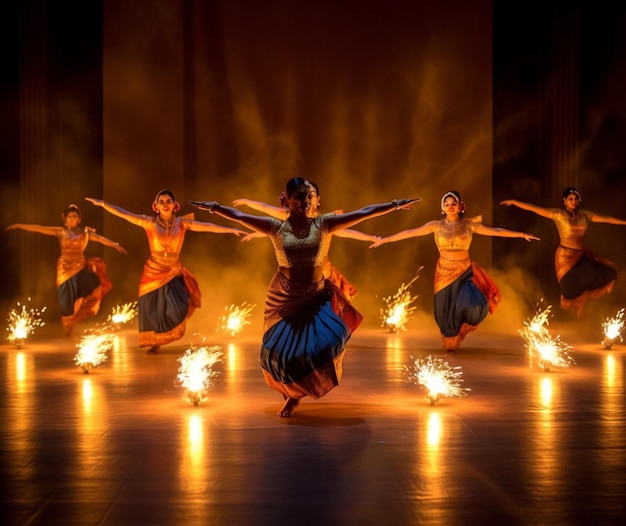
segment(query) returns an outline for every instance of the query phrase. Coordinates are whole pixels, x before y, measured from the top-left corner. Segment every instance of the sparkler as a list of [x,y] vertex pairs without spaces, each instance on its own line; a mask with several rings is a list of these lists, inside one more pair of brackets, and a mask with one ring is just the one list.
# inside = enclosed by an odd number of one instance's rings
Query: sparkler
[[619,339],[620,343],[623,341],[621,333],[624,327],[625,308],[621,308],[617,313],[615,317],[607,318],[603,324],[603,330],[604,338],[602,342],[605,349],[611,349],[613,344]]
[[111,313],[107,319],[117,327],[123,324],[127,323],[131,321],[136,317],[137,313],[137,301],[133,301],[122,305],[118,305],[113,308]]
[[113,348],[115,337],[110,326],[104,326],[100,327],[96,326],[95,328],[88,330],[81,336],[81,340],[77,347],[79,349],[74,359],[76,363],[83,371],[87,375],[92,368],[102,365],[107,360],[106,352]]
[[461,368],[460,366],[452,367],[446,362],[440,358],[429,355],[429,356],[417,358],[409,365],[404,365],[402,370],[406,377],[408,382],[419,384],[427,390],[426,398],[429,402],[431,406],[436,404],[442,397],[461,397],[466,396],[470,389],[461,386],[463,381]]
[[199,347],[191,346],[178,360],[181,365],[178,371],[177,379],[180,384],[185,390],[185,396],[194,406],[198,406],[200,402],[206,399],[208,391],[213,387],[215,378],[218,376],[219,372],[213,370],[213,366],[220,361],[222,356],[221,347],[217,346],[208,347],[204,346]]
[[397,333],[401,331],[406,331],[406,324],[414,312],[416,307],[412,305],[419,296],[412,296],[410,289],[412,285],[419,277],[419,273],[423,267],[419,267],[417,275],[407,284],[402,283],[397,292],[393,295],[382,299],[386,303],[386,308],[381,309],[382,326],[388,328],[389,332]]
[[218,327],[216,332],[222,331],[230,333],[231,337],[242,331],[245,326],[250,324],[249,317],[252,310],[255,306],[254,304],[250,305],[245,302],[240,306],[231,305],[230,307],[226,307],[227,314],[221,317],[218,322]]
[[553,337],[548,328],[551,306],[543,310],[538,307],[535,315],[524,323],[524,328],[519,331],[520,334],[525,341],[525,345],[532,359],[538,362],[544,370],[550,371],[552,367],[566,368],[576,363],[570,354],[572,347],[561,340],[559,335]]
[[25,305],[18,302],[17,307],[12,309],[9,313],[7,322],[10,325],[6,328],[10,335],[6,338],[19,349],[23,347],[28,336],[38,327],[45,325],[45,323],[41,318],[41,316],[46,309],[44,306],[41,310],[34,308],[27,309]]

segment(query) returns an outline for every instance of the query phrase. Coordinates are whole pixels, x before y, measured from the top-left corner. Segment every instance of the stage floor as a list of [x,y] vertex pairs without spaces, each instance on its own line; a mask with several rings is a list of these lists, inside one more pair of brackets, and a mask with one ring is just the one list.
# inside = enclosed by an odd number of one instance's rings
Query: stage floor
[[[207,400],[194,407],[176,382],[180,359],[190,340],[163,347],[159,355],[147,355],[138,348],[136,326],[116,332],[116,343],[105,364],[85,374],[74,362],[79,337],[63,338],[60,325],[45,325],[20,350],[5,341],[0,347],[2,386],[0,464],[2,525],[124,526],[155,525],[360,525],[602,525],[623,524],[626,516],[625,344],[617,343],[609,351],[600,344],[602,328],[575,323],[558,328],[562,340],[572,345],[575,366],[547,371],[529,361],[520,334],[487,329],[470,334],[457,354],[443,352],[438,335],[431,328],[392,334],[381,328],[360,328],[349,342],[341,385],[319,400],[304,399],[293,418],[276,417],[283,399],[265,385],[258,363],[259,330],[232,337],[210,334],[205,344],[221,346],[224,360],[214,367],[219,374]],[[400,370],[417,356],[437,356],[461,371],[468,396],[443,399],[431,406],[421,386],[406,381]]]

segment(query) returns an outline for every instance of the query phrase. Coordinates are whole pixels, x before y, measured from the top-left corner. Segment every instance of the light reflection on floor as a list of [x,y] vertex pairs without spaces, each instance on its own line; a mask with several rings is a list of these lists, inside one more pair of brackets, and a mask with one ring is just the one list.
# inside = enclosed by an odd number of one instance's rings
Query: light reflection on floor
[[[304,400],[293,419],[275,417],[282,398],[265,386],[258,364],[259,334],[254,331],[227,339],[211,333],[208,344],[221,346],[224,354],[215,386],[197,408],[189,403],[176,380],[180,357],[187,348],[186,342],[164,347],[160,355],[148,356],[138,349],[135,329],[120,329],[106,363],[86,374],[73,362],[78,338],[63,338],[60,326],[49,325],[19,349],[7,344],[0,346],[0,373],[4,379],[0,424],[2,480],[6,482],[1,502],[3,525],[73,524],[82,525],[207,524],[218,525],[295,524],[358,525],[457,524],[619,524],[626,516],[626,436],[624,344],[605,350],[596,335],[587,338],[576,325],[559,327],[563,338],[575,341],[575,366],[546,372],[529,361],[519,334],[473,332],[455,355],[442,352],[440,338],[431,331],[392,334],[379,327],[361,327],[350,342],[341,385],[319,401]],[[407,383],[399,371],[411,358],[429,354],[438,356],[463,369],[464,385],[472,390],[465,398],[445,398],[431,407],[419,385]]]

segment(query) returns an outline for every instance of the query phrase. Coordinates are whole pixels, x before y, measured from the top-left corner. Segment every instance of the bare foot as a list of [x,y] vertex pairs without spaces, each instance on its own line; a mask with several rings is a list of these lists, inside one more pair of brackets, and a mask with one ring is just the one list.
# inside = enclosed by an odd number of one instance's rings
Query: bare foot
[[146,351],[146,354],[157,354],[160,348],[160,346],[158,345],[154,345],[147,350],[149,351]]
[[299,404],[300,400],[295,398],[291,398],[287,397],[284,404],[280,410],[277,414],[277,416],[282,417],[290,417],[294,415],[295,409]]

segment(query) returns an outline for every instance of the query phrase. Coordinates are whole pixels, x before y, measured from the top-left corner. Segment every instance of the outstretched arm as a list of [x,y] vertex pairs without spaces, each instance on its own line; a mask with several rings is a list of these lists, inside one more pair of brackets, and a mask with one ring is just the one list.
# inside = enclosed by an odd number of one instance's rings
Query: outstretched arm
[[46,235],[51,235],[56,236],[62,229],[62,227],[50,226],[45,226],[33,224],[28,224],[14,223],[16,224],[9,225],[6,229],[7,231],[17,229],[38,233]]
[[89,236],[90,240],[94,241],[106,246],[113,248],[119,252],[126,255],[127,253],[125,249],[117,242],[114,242],[111,240],[92,231]]
[[399,241],[411,238],[416,237],[424,236],[432,233],[433,231],[432,227],[428,223],[426,224],[412,229],[408,229],[391,235],[380,239],[372,244],[369,248],[375,248],[383,244]]
[[286,220],[289,214],[288,209],[267,204],[268,203],[242,198],[234,200],[232,204],[235,207],[242,206],[246,206],[254,210],[265,214],[280,220]]
[[590,213],[589,215],[591,222],[606,223],[616,225],[626,225],[626,221],[609,216],[604,216],[593,213]]
[[333,235],[337,237],[352,239],[362,241],[374,242],[382,238],[381,237],[350,229],[343,229],[343,230],[334,231]]
[[505,200],[500,202],[501,205],[508,206],[515,206],[524,210],[532,212],[540,216],[550,219],[552,216],[551,211],[547,208],[540,207],[532,204],[515,200]]
[[328,218],[329,230],[334,233],[339,230],[348,228],[363,221],[384,215],[397,210],[411,210],[414,204],[422,199],[395,199],[390,202],[368,205],[360,209],[347,213],[337,214]]
[[514,238],[521,238],[527,241],[535,240],[539,240],[539,238],[533,235],[522,232],[513,231],[501,228],[489,227],[484,225],[480,225],[480,227],[476,231],[476,233],[487,236],[499,237]]
[[194,220],[191,224],[189,228],[191,231],[224,234],[233,234],[237,236],[249,234],[250,233],[236,228],[219,225],[212,223],[196,221]]
[[225,206],[215,201],[189,201],[189,204],[195,206],[199,209],[214,213],[225,218],[239,223],[255,231],[266,235],[270,234],[274,219],[266,216],[257,216],[245,213],[232,207]]
[[138,226],[141,226],[141,222],[145,216],[141,215],[132,213],[119,206],[108,203],[103,200],[87,197],[86,200],[97,206],[102,207],[106,211],[131,223]]

